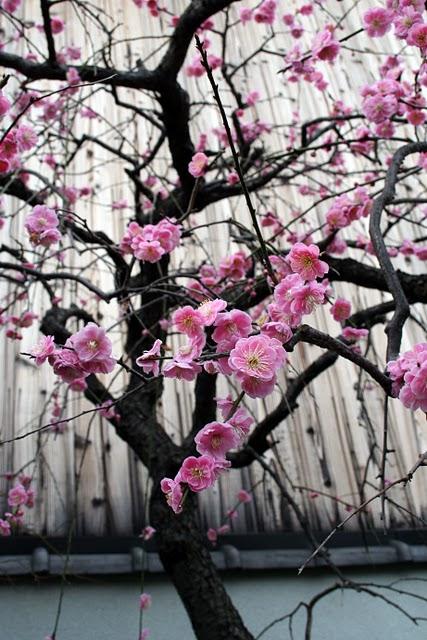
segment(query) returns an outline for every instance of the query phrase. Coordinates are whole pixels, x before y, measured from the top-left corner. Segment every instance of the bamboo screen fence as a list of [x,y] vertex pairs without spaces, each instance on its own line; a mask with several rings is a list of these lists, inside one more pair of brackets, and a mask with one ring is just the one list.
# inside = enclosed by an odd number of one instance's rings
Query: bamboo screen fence
[[[299,400],[299,408],[275,430],[276,445],[266,456],[286,484],[314,528],[327,530],[345,515],[347,504],[357,505],[377,487],[383,425],[383,399],[376,386],[362,376],[363,395],[359,398],[355,388],[359,373],[351,363],[341,361],[306,388]],[[66,535],[71,515],[77,512],[76,535],[123,535],[138,532],[147,521],[145,512],[146,472],[106,420],[91,414],[70,420],[64,433],[41,432],[0,448],[0,472],[24,468],[34,474],[37,499],[29,521],[30,530],[41,535]],[[27,331],[22,344],[1,340],[0,355],[3,373],[1,393],[1,440],[20,436],[50,420],[46,405],[55,382],[45,366],[38,370],[21,352],[27,352],[38,337],[36,329]],[[123,233],[128,212],[111,211],[112,201],[131,197],[125,174],[109,153],[94,145],[92,154],[80,151],[65,173],[64,182],[71,185],[91,184],[95,195],[77,210],[95,229],[101,228],[118,241]],[[319,92],[314,94],[304,86],[285,84],[277,73],[281,60],[271,57],[260,67],[250,62],[241,81],[246,87],[258,89],[264,99],[253,108],[257,115],[273,125],[290,121],[293,110],[298,109],[308,119],[327,114],[327,104]],[[375,81],[384,52],[396,45],[386,38],[370,42],[371,56],[359,56],[358,47],[366,49],[366,40],[357,37],[351,41],[354,52],[346,55],[346,67],[325,67],[330,93],[351,106],[360,104],[359,89],[365,83]],[[131,50],[133,60],[152,48],[153,57],[148,66],[160,56],[155,51],[159,41],[137,38],[161,35],[164,24],[136,8],[132,0],[105,0],[101,6],[122,25],[119,36],[134,39],[114,47],[114,59],[118,67],[126,68]],[[407,411],[396,401],[392,401],[389,414],[390,455],[387,477],[391,480],[404,475],[427,446],[425,416]],[[300,528],[274,485],[268,477],[254,489],[254,501],[243,508],[232,525],[234,532],[282,532]],[[264,477],[257,462],[247,469],[232,471],[200,498],[200,514],[204,526],[220,526],[240,487],[248,489]],[[163,402],[158,411],[166,430],[178,441],[189,429],[192,406],[191,385],[167,381]],[[406,510],[391,508],[388,516],[393,527],[419,526],[419,521],[407,513],[427,517],[426,475],[420,472],[406,490],[397,489],[392,497]],[[121,111],[100,91],[94,91],[90,103],[100,117],[93,120],[79,120],[76,126],[85,132],[115,142],[115,130],[121,130]],[[223,224],[200,230],[191,254],[178,250],[173,258],[177,264],[185,259],[196,264],[205,250],[214,262],[234,250]],[[67,23],[66,32],[57,38],[83,47],[83,58],[100,45],[84,36],[81,16],[71,3],[58,4],[58,11]],[[210,206],[196,217],[199,224],[231,218],[250,223],[244,203],[237,198]],[[237,28],[238,35],[229,46],[236,61],[258,45],[261,28],[252,23]],[[349,33],[360,28],[363,4],[327,0],[323,10],[349,12],[343,23]],[[337,293],[351,298],[355,310],[388,298],[369,290],[336,283]],[[126,126],[127,143],[145,150],[151,135],[150,125],[141,120]],[[321,350],[301,343],[291,357],[292,367],[286,371],[290,376],[306,367]],[[90,254],[86,263],[73,265],[100,287],[111,287],[102,264],[94,263]],[[280,213],[284,201],[302,207],[297,188],[284,185],[271,198],[269,205]],[[215,107],[204,106],[192,123],[194,137],[220,120]],[[380,526],[380,505],[375,502],[368,511],[348,524],[353,528]],[[180,79],[193,98],[211,95],[205,79],[186,78],[183,73]],[[28,208],[13,200],[7,213],[20,209],[20,214],[1,233],[22,236],[23,217]],[[385,344],[382,325],[373,330],[371,355],[384,365]],[[87,304],[101,314],[103,326],[112,327],[117,319],[117,308],[92,301]],[[261,418],[281,400],[279,391],[269,398],[248,405],[256,418]],[[404,348],[424,340],[424,331],[414,322],[409,322],[405,333]],[[336,327],[325,308],[317,309],[314,322],[321,329],[335,334]],[[74,395],[66,409],[66,416],[76,415],[89,405]],[[306,42],[328,20],[324,11],[309,19],[311,31]],[[24,4],[25,19],[38,19],[39,2],[28,0]],[[139,104],[151,99],[138,92],[123,89],[123,97]],[[286,143],[279,128],[273,128],[269,141],[278,149]],[[41,315],[46,305],[41,289],[30,305]],[[76,295],[73,286],[66,285],[61,293],[66,304]],[[117,327],[112,329],[117,357],[120,353],[122,336]],[[0,478],[0,508],[5,507],[4,495],[9,483]],[[171,8],[177,15],[188,4],[183,0],[176,0]],[[316,208],[311,219],[321,221],[326,204]],[[281,52],[290,47],[290,38],[282,37]],[[398,242],[407,229],[401,228],[393,237]],[[368,235],[365,219],[359,223],[361,232]],[[18,52],[27,51],[25,42],[17,43]],[[219,395],[227,392],[224,382],[220,383]],[[37,41],[43,52],[44,43],[41,33]],[[285,372],[279,382],[283,389],[286,385]],[[43,171],[35,162],[34,171]],[[156,167],[161,174],[161,158]]]

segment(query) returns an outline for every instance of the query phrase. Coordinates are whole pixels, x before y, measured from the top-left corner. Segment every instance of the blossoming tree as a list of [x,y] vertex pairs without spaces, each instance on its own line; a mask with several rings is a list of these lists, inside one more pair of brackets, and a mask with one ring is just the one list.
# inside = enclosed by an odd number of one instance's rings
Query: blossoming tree
[[[0,184],[2,191],[1,276],[4,282],[1,319],[5,338],[19,344],[26,330],[36,324],[41,335],[25,357],[56,376],[51,420],[34,431],[53,429],[57,435],[72,414],[72,398],[81,393],[93,406],[86,411],[100,413],[146,467],[151,481],[149,524],[143,536],[155,537],[160,558],[185,604],[198,639],[252,639],[224,589],[197,519],[197,496],[235,469],[258,463],[274,476],[263,456],[275,445],[274,429],[296,410],[300,393],[341,357],[353,363],[384,399],[397,398],[409,411],[427,411],[427,344],[420,342],[401,354],[402,333],[410,316],[424,328],[421,305],[427,303],[427,276],[419,272],[427,256],[425,241],[427,143],[425,139],[427,68],[427,20],[423,1],[395,0],[359,12],[356,5],[332,11],[328,3],[233,0],[191,0],[172,8],[157,0],[132,0],[156,35],[125,37],[101,3],[39,1],[29,8],[20,0],[2,0],[0,62],[7,70],[0,96]],[[68,170],[84,151],[90,159],[99,148],[111,158],[101,169],[112,180],[124,178],[133,203],[124,198],[106,204],[108,216],[122,215],[126,224],[117,238],[85,218],[85,201],[103,197],[96,185],[71,183]],[[359,103],[349,105],[333,91],[333,75],[344,73],[346,57],[361,55],[367,62],[384,35],[390,49],[369,84],[358,87]],[[193,415],[186,436],[176,443],[159,418],[158,405],[169,378],[194,389]],[[0,520],[0,534],[7,537],[25,530],[26,510],[35,506],[31,474],[19,471],[9,473],[8,505]],[[228,229],[230,244],[217,263],[198,244],[197,230],[217,225]],[[319,103],[318,116],[308,121],[300,117],[301,104],[280,102],[280,86],[291,85]],[[385,294],[380,302],[358,306],[335,291],[337,281]],[[239,201],[237,214],[200,225],[198,214],[212,204]],[[293,351],[299,342],[319,346],[324,352],[294,376]],[[83,54],[71,37],[71,25],[61,10],[68,5],[81,15],[88,44]],[[277,70],[277,86],[263,96],[256,83],[265,63]],[[256,423],[250,407],[278,392],[279,404]],[[384,325],[387,346],[379,356],[370,350],[370,332],[375,325]],[[377,497],[386,495],[387,429],[385,425]],[[248,52],[235,47],[236,33],[255,28],[258,39]],[[144,148],[136,147],[128,132],[141,121],[151,130]],[[280,103],[279,119],[272,124],[257,115],[264,101]],[[99,102],[107,100],[122,113],[118,123],[99,115]],[[336,327],[334,334],[319,329],[318,309],[326,309]],[[197,117],[208,110],[219,125],[199,130]],[[116,46],[128,47],[128,69],[117,64]],[[410,472],[395,482],[406,484],[426,460],[422,455]],[[33,310],[33,291],[43,298],[44,313]],[[217,381],[229,381],[229,395],[217,396]],[[207,532],[211,543],[227,530],[227,525]],[[100,310],[108,307],[116,322],[105,325]],[[105,274],[102,288],[88,274],[99,269]],[[186,259],[189,248],[198,246],[199,263]],[[123,375],[126,387],[115,393],[114,377]],[[103,125],[103,135],[91,135],[92,121]],[[151,604],[150,594],[141,594],[141,611]],[[306,530],[314,555],[323,552]],[[289,495],[285,494],[303,527],[303,518]],[[242,505],[252,497],[242,490],[237,498]],[[183,89],[183,79],[192,79],[192,93]],[[142,58],[133,53],[134,39],[142,50]]]

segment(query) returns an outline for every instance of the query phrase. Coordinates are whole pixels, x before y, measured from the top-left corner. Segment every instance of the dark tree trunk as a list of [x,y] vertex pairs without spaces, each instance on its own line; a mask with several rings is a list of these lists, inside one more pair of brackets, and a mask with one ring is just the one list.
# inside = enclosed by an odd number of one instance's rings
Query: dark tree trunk
[[151,501],[151,523],[157,530],[156,536],[159,555],[165,569],[173,582],[190,618],[197,640],[253,640],[253,636],[246,628],[239,614],[228,595],[208,550],[205,540],[196,521],[197,498],[192,495],[187,496],[182,513],[176,516],[167,505],[163,495],[159,491],[158,487],[154,486]]

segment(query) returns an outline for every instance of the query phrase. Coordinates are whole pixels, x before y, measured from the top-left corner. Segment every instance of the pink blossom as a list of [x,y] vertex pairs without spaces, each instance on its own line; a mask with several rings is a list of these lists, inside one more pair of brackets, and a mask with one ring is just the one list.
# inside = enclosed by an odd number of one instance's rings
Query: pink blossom
[[86,388],[87,390],[87,383],[85,379],[86,378],[75,378],[77,379],[71,381],[70,384],[70,389],[73,391],[85,391]]
[[414,126],[419,126],[423,124],[426,120],[426,116],[423,111],[415,110],[408,110],[407,115],[408,122]]
[[217,405],[221,412],[224,421],[231,425],[236,432],[240,441],[244,440],[248,434],[252,424],[254,423],[254,419],[252,418],[244,407],[238,407],[231,416],[230,415],[234,405],[233,398],[229,395],[225,398],[216,398]]
[[11,535],[11,527],[9,522],[5,520],[0,518],[0,536],[6,537]]
[[207,455],[203,455],[198,457],[191,456],[186,458],[183,462],[180,471],[180,477],[181,481],[187,483],[192,491],[199,492],[211,486],[214,482],[216,478],[215,470],[215,463],[213,458]]
[[292,270],[294,273],[298,273],[304,280],[313,280],[319,277],[323,277],[329,270],[329,267],[327,263],[319,259],[320,249],[315,245],[308,245],[299,242],[294,244],[288,255],[288,260]]
[[416,46],[423,50],[427,48],[427,24],[423,23],[418,23],[411,27],[408,33],[407,40],[408,44]]
[[113,400],[107,400],[100,405],[99,406],[99,414],[103,417],[110,420],[119,420],[121,415],[116,412],[115,407]]
[[179,245],[181,236],[181,227],[174,218],[170,219],[164,218],[153,227],[153,236],[167,253],[171,252]]
[[139,637],[139,640],[148,640],[148,639],[150,635],[150,630],[147,628],[143,628]]
[[214,300],[206,300],[201,303],[198,309],[202,315],[204,319],[204,325],[209,326],[213,325],[217,317],[220,312],[224,311],[227,306],[227,301],[220,299],[216,299]]
[[349,318],[351,314],[351,304],[348,300],[341,298],[337,298],[334,304],[330,307],[330,312],[334,319],[339,322],[342,322]]
[[[17,323],[19,327],[23,328],[27,328],[31,326],[32,326],[34,320],[38,318],[38,315],[30,311],[25,311],[19,319]],[[32,264],[30,268],[34,268]]]
[[229,419],[228,422],[235,430],[240,442],[244,441],[247,436],[249,432],[250,428],[254,422],[254,418],[251,417],[245,408],[239,407],[235,412]]
[[189,173],[194,177],[197,178],[201,177],[205,172],[205,170],[208,164],[208,157],[202,152],[198,152],[193,155],[192,159],[188,166]]
[[111,356],[112,345],[110,340],[106,335],[105,330],[91,321],[85,327],[72,336],[72,344],[81,363],[86,363],[92,360],[102,360]]
[[36,493],[34,489],[30,488],[27,488],[27,495],[25,503],[25,506],[30,509],[34,507]]
[[413,349],[402,354],[394,361],[390,361],[386,366],[393,384],[393,391],[394,395],[398,395],[404,406],[413,410],[420,408],[424,411],[427,411],[427,389],[426,382],[427,342],[414,345]]
[[357,341],[368,336],[369,332],[367,329],[357,328],[346,326],[342,331],[342,335],[346,340],[351,341]]
[[190,363],[200,357],[201,354],[206,343],[206,335],[202,333],[195,336],[191,337],[189,342],[179,347],[178,351],[178,355],[176,357],[177,360],[186,362],[190,362]]
[[212,70],[213,70],[222,66],[223,62],[222,58],[213,54],[208,54],[207,59],[209,65]]
[[247,271],[250,265],[244,253],[239,251],[221,260],[219,267],[218,272],[220,278],[229,278],[233,281],[238,281],[244,278]]
[[16,486],[9,490],[8,495],[8,500],[7,498],[8,505],[12,507],[16,507],[25,504],[27,497],[27,492],[25,488],[21,484],[17,484]]
[[154,263],[158,262],[165,253],[159,241],[155,240],[148,241],[141,237],[133,244],[132,248],[133,248],[135,257],[139,260]]
[[0,156],[7,159],[12,160],[16,155],[18,151],[18,148],[16,140],[16,135],[14,130],[8,132],[0,144]]
[[203,330],[205,318],[201,311],[190,306],[188,305],[180,308],[175,311],[172,316],[172,322],[178,331],[190,337],[198,336]]
[[141,535],[142,538],[146,541],[150,540],[154,535],[156,533],[156,529],[149,525],[148,525],[143,528]]
[[239,501],[240,502],[244,503],[248,503],[252,501],[252,496],[245,490],[241,489],[237,494],[237,498]]
[[179,380],[184,379],[182,380],[190,381],[194,380],[197,375],[202,371],[202,367],[195,363],[183,361],[184,360],[174,359],[164,367],[162,372],[165,378],[175,378]]
[[370,37],[379,37],[384,35],[390,30],[394,15],[392,11],[379,7],[375,7],[366,11],[363,16],[363,24],[365,29]]
[[398,111],[398,103],[396,97],[393,95],[384,95],[377,94],[366,97],[363,102],[362,107],[363,112],[369,120],[377,124],[389,119],[391,117]]
[[143,592],[140,596],[139,598],[140,602],[140,609],[142,610],[146,610],[151,607],[152,602],[152,598],[150,594]]
[[113,210],[121,210],[126,208],[129,206],[126,198],[124,198],[119,200],[113,201],[111,205]]
[[292,330],[289,325],[283,322],[268,322],[263,324],[261,328],[261,334],[267,335],[270,338],[274,338],[278,340],[282,343],[288,342],[291,338],[293,334]]
[[143,352],[144,353],[135,360],[136,364],[143,369],[144,373],[151,373],[155,376],[159,376],[160,366],[159,358],[161,355],[161,349],[162,343],[160,339],[156,339],[151,349]]
[[231,424],[219,422],[210,422],[203,427],[196,436],[194,440],[196,444],[196,448],[199,453],[208,455],[214,458],[224,459],[228,451],[236,447],[239,442],[236,432]]
[[329,29],[325,29],[316,35],[312,47],[312,51],[314,56],[321,60],[332,62],[335,60],[339,53],[340,49],[340,44]]
[[[230,532],[230,525],[226,524],[225,524],[218,527],[217,531],[218,535],[224,535]],[[234,517],[231,515],[231,512],[228,513],[229,517]],[[237,517],[237,513],[235,512],[234,513]]]
[[62,378],[66,383],[71,383],[85,377],[86,374],[83,370],[79,358],[72,348],[69,342],[69,348],[60,349],[55,351],[54,355],[49,357],[49,362],[52,364],[54,373]]
[[404,406],[412,410],[420,409],[425,412],[427,412],[427,364],[424,360],[418,367],[414,367],[405,374],[404,379],[404,384],[400,390],[399,397]]
[[37,143],[37,135],[33,128],[29,126],[25,125],[19,125],[15,131],[17,146],[18,144],[18,151],[22,152],[29,150],[34,147]]
[[61,18],[57,16],[53,16],[51,19],[51,28],[54,35],[61,33],[64,29],[64,25],[65,26],[64,22]]
[[272,25],[275,19],[276,6],[277,6],[276,0],[264,0],[261,4],[254,12],[253,17],[255,22],[267,24]]
[[73,45],[71,45],[66,48],[66,53],[69,58],[73,60],[77,60],[80,59],[81,55],[81,48]]
[[415,246],[414,251],[414,255],[415,255],[421,260],[427,260],[427,247],[417,246]]
[[316,306],[323,303],[325,299],[325,285],[313,281],[301,286],[294,287],[291,289],[293,298],[290,304],[290,306],[292,313],[300,314],[304,315],[309,314],[313,311]]
[[81,83],[81,79],[79,74],[76,68],[72,67],[70,68],[69,68],[66,74],[66,79],[69,85],[74,86],[72,85],[77,85]]
[[402,14],[394,18],[395,34],[401,38],[406,38],[411,27],[416,24],[421,23],[423,21],[421,13],[417,11],[412,7],[408,7],[402,10]]
[[[230,353],[229,360],[230,366],[241,375],[251,376],[263,380],[269,380],[274,376],[275,372],[284,362],[286,358],[286,353],[279,342],[266,336],[260,335],[247,338],[242,338],[238,340],[234,348]],[[276,343],[280,348],[278,349]]]
[[[205,69],[202,64],[202,62],[199,56],[195,56],[192,60],[190,64],[185,67],[185,72],[187,76],[192,77],[201,77],[205,73]],[[193,171],[190,169],[191,161],[189,164],[189,172]],[[197,167],[193,167],[196,169],[197,171]],[[198,175],[193,177],[199,177]]]
[[[276,376],[274,376],[269,380],[265,380],[258,378],[250,376],[240,375],[238,374],[237,376],[240,382],[242,389],[249,397],[254,398],[264,398],[271,394],[274,389],[276,382]],[[230,424],[232,421],[230,419]]]
[[243,7],[239,9],[239,17],[242,24],[245,24],[251,20],[252,18],[253,13],[251,9],[246,7]]
[[32,210],[31,214],[27,215],[24,225],[29,234],[31,242],[36,245],[41,244],[44,246],[49,246],[60,239],[60,235],[56,228],[59,224],[58,218],[55,212],[44,205],[36,205]]
[[259,99],[260,99],[260,95],[258,91],[254,90],[248,93],[244,99],[244,102],[249,106],[254,106]]
[[161,481],[161,491],[165,494],[168,505],[170,506],[175,513],[180,513],[182,510],[182,506],[183,494],[181,485],[179,480],[173,480],[169,478],[163,478]]
[[237,309],[231,310],[233,311],[218,314],[218,315],[214,323],[215,328],[212,335],[214,341],[223,345],[227,348],[232,348],[239,338],[247,337],[252,330],[252,318],[246,313]]
[[10,13],[14,13],[20,5],[21,4],[21,0],[3,0],[2,7],[3,5],[4,10],[10,12]]
[[[424,0],[399,0],[398,2],[399,8],[403,9],[409,7],[413,7],[416,11],[420,12],[424,12],[425,6]],[[394,1],[392,0],[387,0],[387,4],[390,8],[394,9],[398,8],[394,6],[390,6],[388,5]]]
[[35,362],[38,367],[45,362],[48,358],[54,354],[55,350],[55,345],[53,336],[43,336],[36,345],[31,351],[31,355],[35,358]]
[[165,253],[169,253],[178,246],[181,235],[181,227],[175,223],[175,219],[169,219],[165,218],[155,225],[148,224],[142,227],[135,222],[130,223],[125,234],[120,243],[120,248],[123,253],[132,253],[139,260],[154,263],[159,261]]
[[19,481],[21,485],[25,487],[24,488],[28,490],[33,480],[34,479],[30,476],[24,473],[20,473],[22,474],[19,474]]

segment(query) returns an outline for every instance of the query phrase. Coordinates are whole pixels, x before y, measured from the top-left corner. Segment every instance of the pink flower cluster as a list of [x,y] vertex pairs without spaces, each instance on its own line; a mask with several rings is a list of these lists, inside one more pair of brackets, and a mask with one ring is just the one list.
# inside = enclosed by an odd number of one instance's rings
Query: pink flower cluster
[[2,8],[6,11],[10,13],[14,13],[19,7],[21,3],[21,0],[3,0],[2,4]]
[[143,369],[144,373],[150,373],[154,376],[159,376],[160,366],[161,349],[162,343],[160,339],[156,339],[151,349],[144,351],[143,354],[136,359],[136,364]]
[[387,370],[393,383],[393,391],[394,395],[399,397],[404,406],[410,409],[415,410],[419,408],[423,411],[427,413],[427,342],[414,345],[413,349],[402,354],[395,360],[391,361],[387,364]]
[[[203,47],[206,52],[208,65],[213,70],[222,67],[223,61],[221,57],[213,53],[209,53],[211,42],[204,32],[212,29],[214,26],[214,21],[208,18],[200,27],[197,31],[202,41]],[[198,52],[192,59],[190,63],[185,68],[186,75],[190,77],[202,77],[206,72],[206,70],[202,63],[202,58]]]
[[332,317],[338,322],[342,323],[350,317],[351,313],[351,304],[348,300],[341,298],[337,298],[335,302],[331,307],[330,310]]
[[189,287],[190,294],[192,298],[199,301],[203,301],[214,292],[218,295],[232,283],[240,281],[246,278],[248,285],[248,291],[250,291],[250,280],[245,277],[251,266],[251,261],[242,250],[221,259],[217,269],[214,265],[203,264],[199,272],[200,280],[194,280],[190,282]]
[[152,598],[150,594],[143,592],[140,596],[140,609],[142,610],[146,610],[151,607],[152,602]]
[[124,254],[133,254],[137,260],[153,263],[158,262],[164,255],[174,250],[179,244],[181,236],[181,227],[177,224],[175,219],[171,219],[165,218],[155,225],[149,224],[142,227],[136,222],[132,222],[129,224],[126,232],[120,243],[120,249]]
[[22,335],[18,330],[22,328],[27,328],[33,325],[34,320],[38,318],[38,315],[30,311],[24,311],[20,316],[14,315],[9,316],[5,314],[0,314],[0,325],[10,325],[6,331],[6,337],[10,339],[17,340],[22,340]]
[[253,421],[244,408],[235,408],[230,396],[224,399],[217,399],[217,404],[221,411],[224,421],[222,422],[216,421],[209,423],[202,428],[195,438],[196,450],[201,455],[187,457],[182,463],[181,467],[174,479],[164,478],[161,482],[161,488],[166,497],[168,503],[175,513],[180,513],[183,507],[184,493],[183,486],[192,491],[198,493],[212,486],[220,474],[231,465],[226,459],[226,453],[240,445],[246,437]]
[[364,27],[370,37],[380,37],[384,35],[394,26],[394,32],[397,37],[406,41],[407,45],[414,46],[420,49],[423,55],[427,50],[427,24],[424,20],[423,15],[425,8],[423,0],[387,0],[387,8],[376,7],[372,8],[365,12],[363,19]]
[[277,1],[275,0],[264,0],[259,7],[254,11],[253,16],[254,21],[260,23],[271,25],[274,23],[276,15]]
[[120,414],[116,411],[112,400],[108,400],[99,405],[99,414],[103,417],[109,420],[113,420],[117,421],[121,418]]
[[333,62],[337,57],[340,51],[340,44],[333,34],[333,30],[327,28],[316,35],[313,42],[312,48],[312,52],[314,59],[318,59],[324,61]]
[[[393,117],[406,117],[409,123],[415,126],[422,125],[426,121],[425,108],[427,104],[426,100],[420,91],[414,90],[414,86],[408,82],[401,79],[403,68],[397,59],[391,59],[382,66],[383,79],[362,88],[361,93],[363,98],[362,110],[367,119],[375,125],[375,134],[380,137],[389,138],[393,136],[395,129]],[[417,75],[417,84],[427,86],[427,65],[422,62]],[[357,151],[360,143],[353,143],[351,148]],[[361,151],[363,152],[372,147],[372,141],[369,148],[365,144]],[[425,24],[426,38],[427,44],[427,24]],[[369,135],[369,130],[365,130],[365,135]]]
[[86,326],[66,340],[63,348],[56,348],[52,336],[44,336],[31,352],[37,365],[41,365],[47,360],[53,368],[54,373],[60,377],[64,382],[74,385],[75,389],[85,388],[84,380],[88,375],[98,373],[109,373],[114,369],[116,362],[111,356],[112,345],[104,330],[93,322],[89,322]]
[[[326,89],[328,84],[322,72],[318,70],[318,61],[325,61],[331,64],[335,61],[339,54],[341,49],[341,45],[334,32],[336,27],[331,24],[327,24],[324,29],[320,31],[315,35],[311,48],[311,56],[307,56],[306,52],[297,44],[290,48],[286,54],[285,59],[287,74],[287,79],[291,82],[295,83],[302,80],[311,84],[317,89],[323,93]],[[304,31],[302,27],[294,23],[294,16],[290,14],[283,15],[283,20],[287,25],[291,26],[291,35],[295,38],[300,38]],[[309,7],[308,11],[301,7],[300,12],[301,15],[310,15],[310,8],[312,12],[312,6],[308,5],[303,5]]]
[[392,79],[388,80],[384,79],[377,82],[369,86],[362,89],[361,93],[363,97],[362,111],[368,120],[374,124],[378,125],[398,114],[400,109],[398,99],[405,94],[400,83]]
[[228,364],[240,383],[243,391],[252,398],[264,397],[272,392],[275,385],[277,372],[287,360],[286,353],[279,340],[262,334],[239,339],[230,353]]
[[239,251],[231,255],[222,259],[219,264],[218,271],[218,275],[220,279],[227,279],[236,282],[243,279],[251,264],[244,252]]
[[196,309],[188,305],[180,308],[175,311],[172,317],[172,321],[179,332],[183,334],[188,338],[189,342],[180,348],[179,352],[163,369],[163,376],[171,378],[182,379],[187,381],[191,381],[202,371],[202,367],[196,360],[200,356],[205,345],[206,339],[204,328],[214,324],[219,313],[226,308],[227,304],[224,300],[216,299],[217,300],[206,301]]
[[[25,125],[20,125],[7,133],[0,144],[0,173],[7,173],[21,168],[21,160],[19,154],[34,147],[37,142],[37,136],[32,127]],[[8,101],[2,94],[0,97],[0,118],[4,115],[8,109]],[[24,174],[20,173],[21,179],[24,179]]]
[[12,530],[22,526],[25,514],[25,508],[34,508],[35,492],[31,487],[32,478],[22,473],[19,477],[19,482],[8,491],[7,502],[11,509],[4,514],[4,518],[0,518],[0,536],[11,536]]
[[161,10],[158,5],[158,1],[156,0],[133,0],[134,4],[139,8],[146,6],[149,11],[150,15],[153,17],[158,17],[160,14]]
[[303,243],[297,242],[292,247],[288,255],[288,261],[293,273],[297,273],[306,281],[314,280],[317,278],[321,278],[329,271],[329,267],[327,263],[319,259],[320,249],[315,245],[307,245]]
[[273,322],[281,322],[292,327],[298,326],[301,322],[303,316],[312,313],[317,306],[325,302],[325,297],[329,287],[327,281],[318,282],[313,280],[306,282],[299,274],[295,273],[287,276],[275,287],[274,294],[274,301],[268,307],[268,312],[270,317]]
[[357,187],[353,192],[351,197],[346,194],[339,196],[334,200],[332,205],[328,210],[326,214],[326,221],[328,225],[327,232],[329,232],[349,226],[355,221],[368,216],[372,206],[372,201],[366,189],[362,187]]
[[2,118],[9,111],[10,107],[10,102],[6,96],[5,96],[1,90],[0,91],[0,118]]
[[208,164],[208,157],[202,152],[198,152],[193,155],[192,159],[188,166],[189,173],[194,177],[198,178],[204,175],[206,168]]
[[24,226],[28,233],[31,243],[36,246],[40,245],[45,247],[49,247],[59,241],[62,236],[58,230],[59,220],[56,212],[44,205],[36,205],[31,212],[26,218]]

